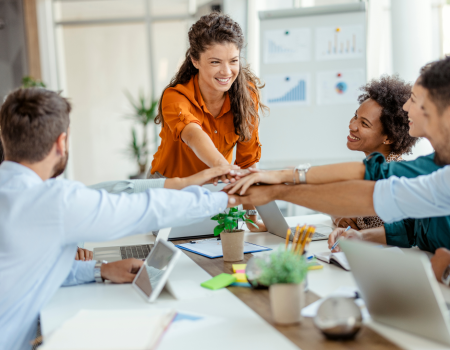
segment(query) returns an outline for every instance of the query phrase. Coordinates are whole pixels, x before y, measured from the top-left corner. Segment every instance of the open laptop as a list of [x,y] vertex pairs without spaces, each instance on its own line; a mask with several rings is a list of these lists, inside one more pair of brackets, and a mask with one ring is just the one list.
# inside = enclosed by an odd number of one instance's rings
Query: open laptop
[[[296,227],[289,227],[289,226],[277,205],[275,201],[273,201],[263,206],[257,206],[256,208],[268,231],[269,232],[283,238],[286,238],[288,228],[291,228],[292,233],[290,238],[292,241]],[[312,238],[313,241],[322,240],[327,240],[329,235],[334,229],[330,227],[325,225],[313,225],[317,228]]]
[[371,316],[375,321],[446,344],[450,346],[450,325],[449,312],[431,267],[431,263],[423,252],[407,252],[400,254],[377,247],[371,243],[346,240],[340,242],[340,247],[345,253],[361,295]]
[[[194,224],[175,227],[171,228],[168,236],[168,240],[192,239],[197,238],[213,237],[214,228],[218,225],[217,222],[212,220],[208,217],[208,218]],[[222,190],[227,184],[223,183],[219,183],[216,187],[213,184],[209,184],[202,186],[212,192],[218,192]],[[154,230],[153,234],[158,237],[160,232]]]
[[[97,247],[93,249],[93,260],[104,260],[108,262],[112,262],[117,261],[124,259],[133,258],[144,260],[150,253],[154,245],[153,243],[149,244],[129,245],[119,246]],[[167,241],[170,229],[164,229],[159,231],[160,233],[157,238],[156,241],[162,240]]]

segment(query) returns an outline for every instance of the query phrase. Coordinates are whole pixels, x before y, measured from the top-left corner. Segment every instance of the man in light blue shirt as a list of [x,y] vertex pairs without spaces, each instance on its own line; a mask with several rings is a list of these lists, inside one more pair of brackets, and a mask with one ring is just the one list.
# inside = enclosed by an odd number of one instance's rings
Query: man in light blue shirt
[[[159,229],[193,223],[223,210],[229,205],[226,193],[212,193],[197,186],[192,186],[180,191],[165,189],[150,189],[138,194],[110,194],[103,190],[92,190],[78,182],[52,179],[63,171],[67,162],[70,105],[66,100],[54,92],[41,89],[21,89],[9,94],[0,111],[0,126],[5,160],[0,166],[0,349],[29,349],[36,332],[36,322],[40,311],[61,285],[72,285],[94,281],[94,262],[74,261],[78,241],[96,241],[109,240]],[[101,277],[118,283],[131,282],[141,263],[134,259],[101,265]]]

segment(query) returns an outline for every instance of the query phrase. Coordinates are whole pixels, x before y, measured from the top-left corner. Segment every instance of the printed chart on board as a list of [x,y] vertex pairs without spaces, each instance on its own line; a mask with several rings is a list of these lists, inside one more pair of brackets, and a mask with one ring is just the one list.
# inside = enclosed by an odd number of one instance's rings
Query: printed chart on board
[[273,63],[283,63],[290,62],[309,61],[311,58],[311,28],[293,28],[295,29],[275,30],[271,30],[265,31],[264,38],[264,62],[268,64]]
[[317,105],[342,104],[355,104],[356,101],[359,94],[359,88],[365,84],[365,74],[363,69],[345,69],[347,70],[324,71],[317,73]]
[[265,92],[265,103],[270,107],[289,105],[309,105],[310,101],[310,94],[309,92],[310,78],[308,73],[301,74],[286,75],[269,75],[265,77],[266,88],[264,88]]
[[364,57],[363,56],[365,50],[364,41],[364,29],[362,25],[348,25],[350,26],[328,27],[320,27],[315,30],[316,60],[324,60],[347,59]]

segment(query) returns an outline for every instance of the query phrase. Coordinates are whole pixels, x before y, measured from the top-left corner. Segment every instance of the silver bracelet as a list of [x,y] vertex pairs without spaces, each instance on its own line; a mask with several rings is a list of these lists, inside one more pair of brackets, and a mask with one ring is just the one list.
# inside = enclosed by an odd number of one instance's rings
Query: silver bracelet
[[94,268],[94,274],[95,282],[98,283],[103,283],[104,281],[104,280],[101,275],[101,267],[103,264],[107,264],[107,261],[101,261],[97,260],[95,265]]

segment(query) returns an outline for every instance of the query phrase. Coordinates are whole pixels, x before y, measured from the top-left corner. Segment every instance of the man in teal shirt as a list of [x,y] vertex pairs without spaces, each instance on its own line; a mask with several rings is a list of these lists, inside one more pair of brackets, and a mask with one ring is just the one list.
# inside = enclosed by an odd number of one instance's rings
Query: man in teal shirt
[[[419,219],[407,219],[389,224],[385,223],[384,227],[386,239],[386,243],[390,245],[408,248],[417,245],[420,249],[434,253],[437,248],[444,247],[450,250],[450,216],[443,217],[438,217]],[[435,154],[433,153],[427,156],[419,157],[415,161],[401,162],[395,162],[387,163],[381,154],[375,154],[364,161],[365,165],[365,172],[364,179],[369,180],[375,180],[386,179],[392,176],[412,178],[422,175],[427,175],[443,167],[438,165],[434,161]],[[364,230],[374,232],[380,228]]]

